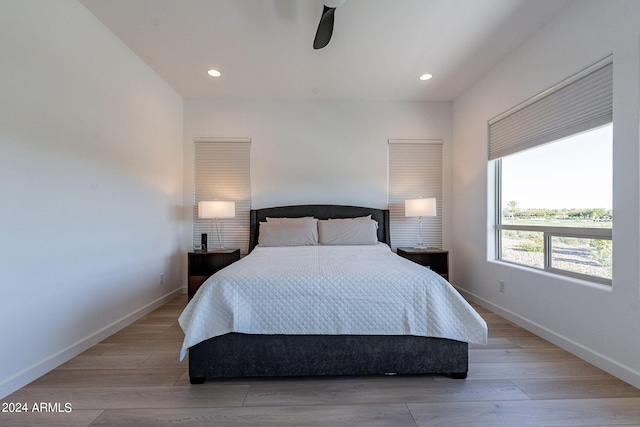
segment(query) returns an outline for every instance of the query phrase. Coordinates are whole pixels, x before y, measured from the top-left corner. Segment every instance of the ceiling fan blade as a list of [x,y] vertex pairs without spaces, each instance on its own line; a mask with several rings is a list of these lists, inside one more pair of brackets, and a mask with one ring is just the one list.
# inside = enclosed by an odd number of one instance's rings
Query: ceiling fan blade
[[335,7],[329,7],[324,5],[322,14],[313,44],[313,49],[320,49],[325,47],[329,42],[331,38],[333,32]]

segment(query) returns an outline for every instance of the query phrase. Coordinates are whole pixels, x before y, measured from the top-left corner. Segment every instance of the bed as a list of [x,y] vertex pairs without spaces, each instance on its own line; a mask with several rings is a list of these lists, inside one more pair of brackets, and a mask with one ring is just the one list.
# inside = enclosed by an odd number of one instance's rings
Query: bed
[[[438,275],[390,252],[389,210],[339,205],[299,205],[252,210],[250,214],[250,232],[249,255],[210,277],[199,290],[180,316],[179,322],[185,333],[181,357],[188,353],[190,382],[194,384],[203,383],[206,378],[398,374],[443,374],[460,379],[466,378],[468,369],[468,342],[486,344],[487,324],[462,298],[451,285]],[[316,222],[322,244],[279,245],[277,232],[293,230],[284,239],[308,239],[309,235],[298,231],[289,220],[283,220],[284,226],[277,225],[282,218],[295,218],[305,221],[311,216]],[[403,284],[388,285],[391,275],[399,274],[418,285],[420,290],[405,288]],[[358,245],[344,245],[345,231],[354,229],[352,221],[357,221],[358,235],[347,235],[348,244],[355,240]],[[444,321],[444,325],[422,319],[430,316]],[[304,279],[292,279],[289,265]],[[425,290],[436,289],[435,297],[423,295]],[[348,276],[349,283],[344,285],[342,275]],[[410,303],[400,301],[401,293]]]

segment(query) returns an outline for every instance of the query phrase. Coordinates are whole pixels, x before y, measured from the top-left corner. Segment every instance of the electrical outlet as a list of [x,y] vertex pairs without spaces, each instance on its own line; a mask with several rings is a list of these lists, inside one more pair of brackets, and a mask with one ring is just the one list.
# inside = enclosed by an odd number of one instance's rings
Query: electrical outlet
[[160,274],[160,278],[159,280],[160,284],[164,284],[165,276],[164,278],[164,273],[162,273]]
[[499,281],[499,290],[501,293],[505,293],[506,287],[506,286],[504,281]]

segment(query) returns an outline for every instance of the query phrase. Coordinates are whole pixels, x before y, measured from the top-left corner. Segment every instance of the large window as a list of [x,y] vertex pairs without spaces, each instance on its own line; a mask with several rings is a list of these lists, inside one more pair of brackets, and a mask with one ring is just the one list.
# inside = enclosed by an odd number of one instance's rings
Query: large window
[[612,201],[612,149],[613,145],[612,118],[612,60],[608,58],[535,98],[490,122],[490,159],[494,161],[496,169],[496,258],[503,261],[606,284],[612,284],[612,226],[613,222]]

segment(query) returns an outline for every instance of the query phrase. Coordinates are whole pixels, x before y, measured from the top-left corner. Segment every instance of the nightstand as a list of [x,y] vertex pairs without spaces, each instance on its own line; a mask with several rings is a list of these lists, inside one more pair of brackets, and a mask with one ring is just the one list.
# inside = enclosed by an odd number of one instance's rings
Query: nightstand
[[428,267],[432,270],[448,280],[448,251],[439,249],[420,249],[404,247],[397,247],[397,254],[418,264]]
[[230,249],[226,250],[215,250],[204,252],[188,252],[188,299],[191,299],[199,288],[211,275],[225,267],[240,259],[240,249]]

